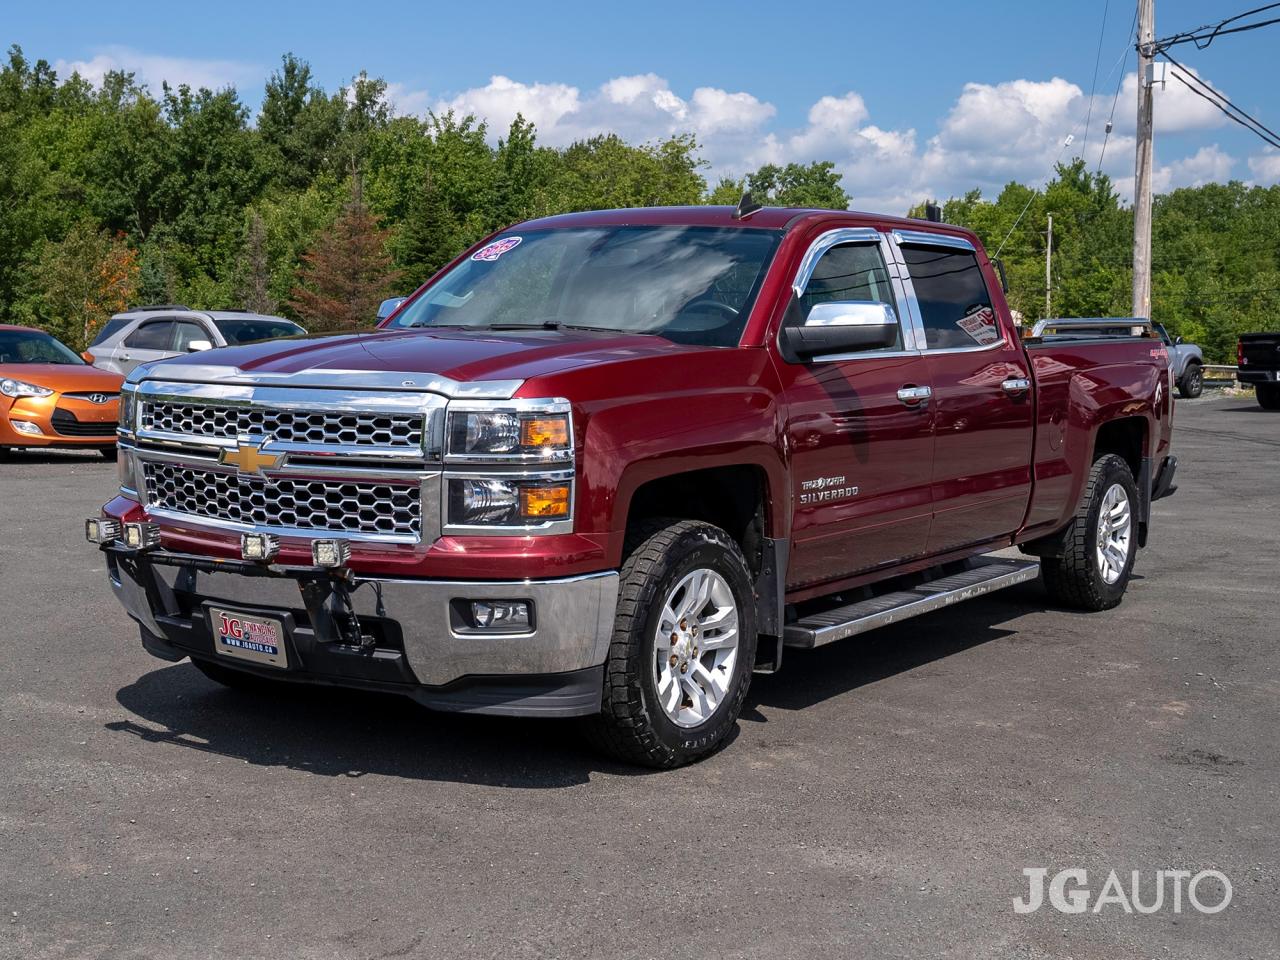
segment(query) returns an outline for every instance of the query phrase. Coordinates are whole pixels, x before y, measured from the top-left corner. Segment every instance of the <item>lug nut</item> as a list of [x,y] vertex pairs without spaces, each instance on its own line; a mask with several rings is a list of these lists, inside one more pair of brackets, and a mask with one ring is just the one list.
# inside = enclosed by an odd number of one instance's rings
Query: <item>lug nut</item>
[[687,620],[683,618],[679,621],[679,626],[681,630],[687,630],[688,628]]
[[678,661],[678,657],[674,654],[672,654],[669,660],[670,666],[675,667]]
[[673,632],[670,638],[670,644],[673,646],[677,644],[678,640],[678,634]]
[[687,673],[688,667],[687,661],[686,663],[680,663],[679,669],[682,674]]

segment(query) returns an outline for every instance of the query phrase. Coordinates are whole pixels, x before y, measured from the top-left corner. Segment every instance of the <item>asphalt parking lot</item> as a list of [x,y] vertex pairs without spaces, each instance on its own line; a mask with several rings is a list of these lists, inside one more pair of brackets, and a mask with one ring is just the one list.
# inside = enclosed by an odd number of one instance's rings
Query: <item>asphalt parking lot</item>
[[[1234,958],[1280,957],[1280,655],[1277,651],[1280,418],[1241,398],[1178,403],[1179,493],[1156,504],[1154,535],[1122,608],[1093,616],[1054,609],[1033,583],[828,649],[790,654],[782,674],[755,679],[735,742],[705,763],[671,773],[638,772],[592,755],[570,724],[433,715],[400,700],[311,690],[257,699],[217,687],[190,666],[150,659],[109,592],[100,556],[82,540],[81,521],[112,493],[114,468],[87,454],[19,455],[1,466],[0,608],[6,627],[0,649],[0,956],[9,958],[721,956]],[[1109,870],[1153,882],[1156,869],[1220,870],[1232,881],[1232,902],[1221,913],[1127,913],[1113,903],[1098,913],[1014,912],[1031,868],[1087,868],[1095,899]]]

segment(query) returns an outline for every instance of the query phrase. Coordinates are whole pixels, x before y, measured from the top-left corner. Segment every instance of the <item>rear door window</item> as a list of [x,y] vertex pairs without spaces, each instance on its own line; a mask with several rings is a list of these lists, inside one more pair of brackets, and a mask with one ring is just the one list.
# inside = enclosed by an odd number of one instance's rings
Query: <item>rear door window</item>
[[145,350],[170,351],[174,324],[172,320],[149,321],[141,325],[126,338],[124,345],[129,348]]
[[920,246],[904,244],[900,249],[908,268],[920,312],[928,349],[970,348],[993,345],[1003,339],[986,283],[974,252],[969,250]]

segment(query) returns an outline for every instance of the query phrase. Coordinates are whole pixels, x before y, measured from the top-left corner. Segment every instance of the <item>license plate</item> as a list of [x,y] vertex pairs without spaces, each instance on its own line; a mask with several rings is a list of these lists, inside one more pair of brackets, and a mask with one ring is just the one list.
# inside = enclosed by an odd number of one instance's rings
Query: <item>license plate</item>
[[278,668],[288,668],[285,638],[286,634],[284,623],[281,619],[215,607],[209,607],[209,614],[216,653],[220,655]]

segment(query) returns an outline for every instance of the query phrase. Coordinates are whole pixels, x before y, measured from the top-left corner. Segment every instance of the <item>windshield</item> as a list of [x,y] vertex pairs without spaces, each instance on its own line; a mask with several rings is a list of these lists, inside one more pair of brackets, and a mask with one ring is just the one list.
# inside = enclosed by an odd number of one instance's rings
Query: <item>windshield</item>
[[32,330],[0,330],[0,364],[19,364],[24,363],[84,365],[85,361],[69,348],[48,334]]
[[403,308],[391,327],[453,326],[504,329],[565,327],[663,336],[676,342],[712,346],[736,346],[751,305],[780,237],[780,232],[760,229],[669,226],[649,227],[613,226],[506,233],[472,254]]
[[222,335],[228,344],[234,345],[298,335],[306,332],[302,327],[289,321],[277,318],[267,318],[247,316],[243,318],[221,318],[214,321]]

